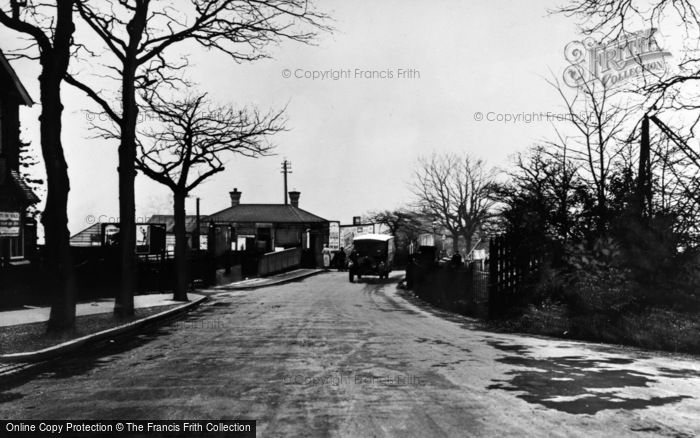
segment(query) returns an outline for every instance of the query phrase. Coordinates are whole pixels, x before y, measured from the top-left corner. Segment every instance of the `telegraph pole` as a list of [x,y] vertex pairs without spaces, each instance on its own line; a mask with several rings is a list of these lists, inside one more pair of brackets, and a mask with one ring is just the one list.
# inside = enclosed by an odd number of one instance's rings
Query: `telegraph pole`
[[639,163],[637,187],[637,197],[636,201],[638,202],[637,213],[641,219],[645,213],[651,214],[651,179],[650,146],[649,123],[649,117],[646,113],[642,119],[641,130],[641,136],[639,158]]
[[193,243],[194,249],[199,250],[200,248],[200,225],[201,227],[200,220],[200,199],[198,196],[196,199],[196,230],[193,236]]
[[284,204],[287,205],[288,203],[288,191],[287,174],[292,173],[291,166],[291,162],[286,159],[285,159],[282,164],[282,169],[281,173],[283,174],[284,182]]

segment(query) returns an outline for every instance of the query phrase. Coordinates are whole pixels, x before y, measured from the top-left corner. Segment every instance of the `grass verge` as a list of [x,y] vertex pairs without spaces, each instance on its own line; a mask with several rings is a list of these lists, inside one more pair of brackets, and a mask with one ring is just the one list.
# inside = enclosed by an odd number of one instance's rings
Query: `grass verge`
[[488,325],[500,330],[550,336],[571,339],[627,345],[649,349],[683,353],[700,354],[700,315],[679,312],[671,310],[654,308],[622,315],[616,319],[601,315],[572,315],[564,305],[531,306],[520,315],[509,319],[490,321]]

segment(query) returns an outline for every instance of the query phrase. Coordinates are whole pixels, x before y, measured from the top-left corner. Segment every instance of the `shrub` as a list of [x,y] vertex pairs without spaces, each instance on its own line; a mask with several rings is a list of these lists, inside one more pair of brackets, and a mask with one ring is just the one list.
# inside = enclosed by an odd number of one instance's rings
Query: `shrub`
[[590,249],[581,244],[572,246],[567,259],[569,266],[567,300],[571,306],[573,311],[585,314],[598,314],[616,317],[633,306],[636,300],[635,289],[635,284],[631,279],[631,270],[625,266],[620,246],[611,238],[598,238]]

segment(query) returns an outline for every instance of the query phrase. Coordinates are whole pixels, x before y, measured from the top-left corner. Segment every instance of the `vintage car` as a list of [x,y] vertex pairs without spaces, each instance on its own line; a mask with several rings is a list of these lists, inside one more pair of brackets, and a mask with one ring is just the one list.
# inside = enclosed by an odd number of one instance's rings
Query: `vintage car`
[[366,234],[357,236],[353,240],[353,250],[350,255],[348,264],[349,278],[350,282],[353,282],[356,275],[358,279],[365,275],[377,275],[381,278],[387,278],[392,269],[394,260],[395,249],[393,236],[382,234]]

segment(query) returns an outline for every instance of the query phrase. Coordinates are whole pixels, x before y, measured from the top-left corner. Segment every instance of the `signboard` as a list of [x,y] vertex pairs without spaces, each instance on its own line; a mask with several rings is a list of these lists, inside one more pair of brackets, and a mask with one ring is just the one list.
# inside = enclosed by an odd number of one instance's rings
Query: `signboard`
[[102,243],[106,246],[119,246],[119,226],[112,224],[103,224],[103,236],[104,242]]
[[366,225],[356,227],[355,231],[355,235],[357,236],[365,234],[369,234],[374,233],[374,225],[368,225],[364,224]]
[[336,251],[340,249],[340,222],[330,222],[329,227],[329,242],[328,246],[330,250]]
[[[164,224],[145,224],[136,224],[136,239],[135,252],[138,254],[159,254],[166,250],[166,236]],[[116,224],[102,224],[103,230],[103,246],[119,246],[119,239],[120,225]]]
[[19,237],[20,233],[20,212],[0,212],[0,237]]
[[375,231],[375,224],[363,224],[359,225],[344,225],[340,227],[340,244],[348,251],[352,246],[354,237],[365,234],[374,233]]
[[150,250],[150,226],[148,225],[141,224],[136,226],[136,254],[149,254]]
[[361,216],[354,216],[353,219],[353,225],[360,225],[362,223],[361,218]]

